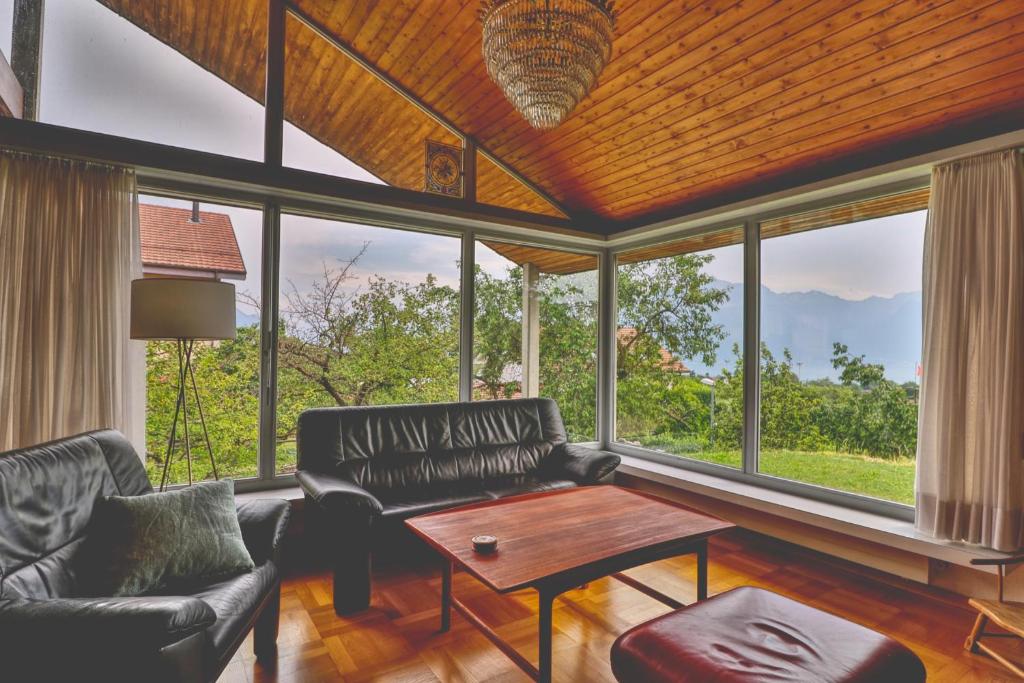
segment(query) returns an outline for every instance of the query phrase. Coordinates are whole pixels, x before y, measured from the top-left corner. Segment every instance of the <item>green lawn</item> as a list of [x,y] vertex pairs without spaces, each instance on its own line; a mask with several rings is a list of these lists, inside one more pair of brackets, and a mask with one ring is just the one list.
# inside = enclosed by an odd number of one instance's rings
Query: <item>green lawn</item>
[[[914,495],[915,462],[913,458],[883,459],[864,455],[824,451],[764,450],[760,456],[760,473],[867,496],[913,505]],[[687,442],[654,437],[640,440],[644,446],[682,457],[739,468],[742,464],[739,450],[704,450]],[[295,441],[278,444],[277,461],[277,473],[295,472]],[[160,467],[153,463],[146,463],[153,481],[159,482]],[[256,475],[248,471],[244,472],[223,472],[220,474],[239,478]],[[201,478],[204,472],[196,471],[197,476]],[[176,464],[179,469],[184,464]]]
[[[914,503],[915,460],[911,458],[884,459],[863,455],[826,451],[762,450],[758,467],[761,473],[848,492],[910,505]],[[737,450],[723,451],[692,451],[678,454],[679,456],[739,468],[741,464],[741,453]],[[644,445],[673,454],[667,445],[652,442]]]

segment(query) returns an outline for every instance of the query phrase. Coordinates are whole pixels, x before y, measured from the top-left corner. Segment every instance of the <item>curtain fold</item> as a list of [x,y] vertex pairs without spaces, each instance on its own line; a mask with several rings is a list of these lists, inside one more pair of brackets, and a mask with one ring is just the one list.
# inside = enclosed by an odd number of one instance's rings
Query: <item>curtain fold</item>
[[137,405],[142,382],[139,377],[141,346],[129,340],[130,280],[141,272],[137,221],[135,176],[132,171],[83,162],[0,151],[0,451],[21,447],[96,428],[114,427],[131,437],[138,435]]
[[1006,150],[935,167],[925,240],[924,279],[924,340],[919,420],[916,522],[918,530],[938,538],[984,545],[1004,552],[1020,549],[1024,524],[1024,306],[1024,164],[1018,151]]

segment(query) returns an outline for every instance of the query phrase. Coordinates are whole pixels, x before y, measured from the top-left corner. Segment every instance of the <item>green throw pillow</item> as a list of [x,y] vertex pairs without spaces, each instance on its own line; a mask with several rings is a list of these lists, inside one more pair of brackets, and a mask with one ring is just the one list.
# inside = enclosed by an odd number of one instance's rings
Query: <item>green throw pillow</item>
[[101,595],[132,596],[180,587],[194,586],[202,582],[231,576],[253,570],[254,564],[244,544],[236,512],[233,481],[228,480],[200,483],[188,488],[168,492],[126,497],[109,496],[97,501],[90,538],[94,543],[91,561],[95,585]]

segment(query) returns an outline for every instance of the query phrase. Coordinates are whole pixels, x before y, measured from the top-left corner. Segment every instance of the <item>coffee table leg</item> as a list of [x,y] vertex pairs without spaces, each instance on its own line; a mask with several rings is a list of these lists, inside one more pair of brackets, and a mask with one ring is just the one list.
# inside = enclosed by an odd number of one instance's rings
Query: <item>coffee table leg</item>
[[539,646],[538,669],[539,673],[538,678],[539,683],[550,683],[552,679],[552,641],[553,621],[552,616],[553,602],[556,595],[543,590],[538,590],[539,604],[538,630]]
[[441,632],[447,632],[450,628],[451,623],[453,563],[445,559],[442,571],[442,593],[441,616]]
[[708,596],[708,551],[707,540],[701,542],[696,551],[697,561],[697,602],[706,600]]

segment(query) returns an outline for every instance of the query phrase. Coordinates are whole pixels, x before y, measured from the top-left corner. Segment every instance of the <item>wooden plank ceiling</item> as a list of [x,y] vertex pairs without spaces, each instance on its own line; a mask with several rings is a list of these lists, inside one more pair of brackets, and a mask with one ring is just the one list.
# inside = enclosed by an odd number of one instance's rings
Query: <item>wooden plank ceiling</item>
[[557,275],[565,275],[589,271],[596,271],[598,267],[598,256],[591,254],[584,254],[509,243],[484,239],[481,243],[505,258],[521,266],[527,263],[531,263],[538,267],[539,272]]
[[[479,0],[295,0],[296,4],[353,49],[533,183],[563,203],[575,217],[605,223],[611,229],[721,199],[758,193],[757,188],[784,178],[808,179],[824,164],[831,168],[869,153],[894,154],[923,139],[983,138],[994,124],[1006,127],[1024,124],[1024,1],[1006,0],[623,0],[613,57],[594,92],[553,132],[531,130],[488,78],[480,55]],[[337,51],[324,50],[292,30],[289,40],[289,113],[311,133],[388,182],[412,187],[424,137],[440,134],[419,110],[382,93],[381,84],[364,81]],[[262,100],[265,0],[100,0],[257,100]],[[513,208],[553,211],[538,197],[495,167],[481,169],[481,198]]]

